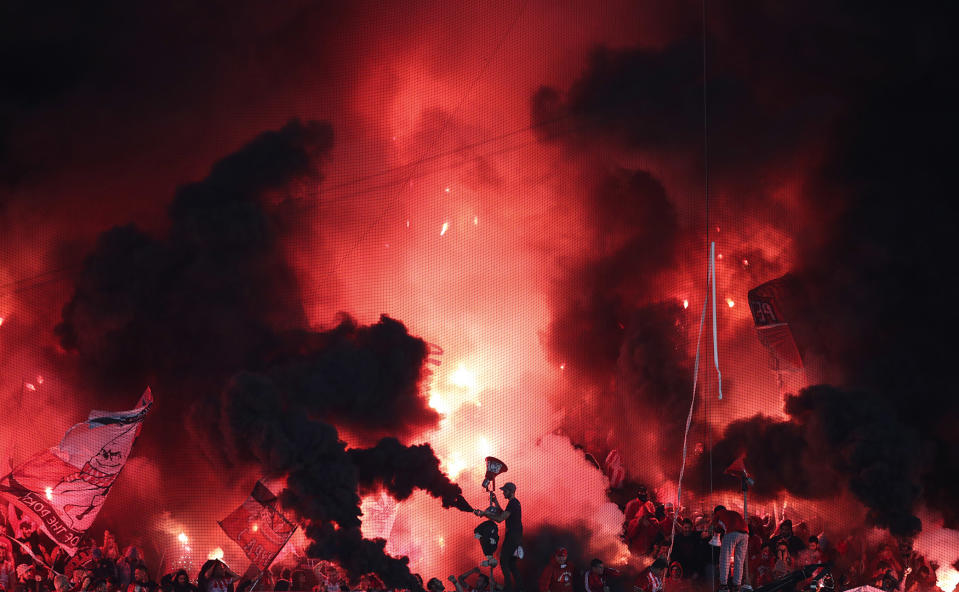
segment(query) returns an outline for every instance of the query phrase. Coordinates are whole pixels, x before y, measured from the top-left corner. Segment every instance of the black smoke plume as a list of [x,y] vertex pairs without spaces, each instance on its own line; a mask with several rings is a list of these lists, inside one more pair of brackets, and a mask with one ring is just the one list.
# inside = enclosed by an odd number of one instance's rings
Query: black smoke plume
[[[731,423],[713,447],[714,467],[713,481],[720,486],[738,487],[738,483],[722,475],[722,470],[744,452],[747,467],[756,482],[753,491],[760,496],[773,496],[782,491],[807,499],[821,499],[835,496],[843,489],[849,489],[868,509],[867,518],[872,525],[886,529],[897,536],[913,536],[921,530],[920,520],[910,510],[915,507],[920,495],[918,480],[924,453],[918,433],[900,422],[891,405],[873,394],[820,385],[804,389],[797,395],[787,397],[785,409],[790,421],[781,422],[760,415]],[[689,472],[693,476],[709,473],[702,465]]]
[[[628,454],[627,462],[634,470],[651,456],[666,467],[676,466],[676,459],[663,453],[681,446],[691,366],[683,348],[685,321],[680,302],[662,302],[647,289],[679,261],[677,248],[683,235],[674,206],[661,183],[649,171],[617,169],[601,174],[587,195],[592,248],[588,251],[585,261],[574,266],[554,294],[554,310],[545,342],[552,362],[563,365],[574,388],[587,388],[596,392],[575,415],[593,417],[597,423],[617,432],[617,445],[636,454]],[[602,460],[611,444],[604,434],[578,433],[578,427],[570,425],[571,435]],[[654,431],[654,442],[641,436]]]
[[153,238],[132,225],[113,229],[101,235],[93,252],[86,257],[72,297],[65,307],[56,331],[64,348],[77,354],[84,370],[98,383],[122,390],[141,386],[146,380],[185,377],[189,380],[221,379],[241,368],[255,367],[277,344],[279,331],[305,326],[305,317],[295,296],[298,285],[282,253],[276,220],[263,202],[270,196],[303,179],[321,180],[316,164],[333,148],[332,128],[326,123],[292,121],[280,130],[265,132],[238,151],[215,164],[205,180],[181,187],[168,210],[170,225],[167,237]]
[[415,489],[420,489],[441,500],[444,508],[453,507],[471,513],[473,509],[463,496],[461,488],[450,480],[440,469],[438,460],[429,444],[405,446],[395,438],[383,438],[372,448],[348,450],[349,458],[357,468],[360,483],[363,488],[386,489],[398,502],[407,499]]
[[410,335],[403,324],[384,315],[375,325],[363,326],[347,315],[341,315],[340,324],[325,332],[304,332],[284,336],[284,352],[275,356],[268,373],[305,411],[341,425],[348,425],[367,436],[388,434],[408,438],[439,422],[438,413],[426,404],[419,389],[429,348],[424,340]]
[[[791,270],[803,288],[805,302],[794,323],[822,383],[833,384],[805,391],[787,403],[788,422],[756,417],[731,424],[714,452],[724,463],[735,459],[734,449],[746,448],[761,475],[756,488],[783,487],[805,498],[820,498],[846,486],[869,508],[871,521],[899,534],[917,531],[916,508],[921,502],[944,514],[946,527],[959,528],[959,513],[951,501],[959,496],[954,474],[959,470],[959,442],[952,420],[959,412],[954,392],[952,337],[959,325],[950,281],[956,224],[949,197],[954,191],[951,141],[959,130],[959,117],[948,99],[955,91],[956,47],[939,17],[921,10],[904,17],[895,5],[877,6],[864,21],[860,7],[821,2],[792,8],[762,1],[747,8],[725,4],[710,13],[707,24],[708,121],[703,121],[702,23],[690,21],[666,45],[596,49],[582,76],[567,89],[543,88],[532,98],[531,117],[546,142],[563,142],[573,154],[611,150],[632,155],[655,154],[668,171],[702,171],[703,125],[709,132],[711,193],[714,216],[762,226],[773,224],[796,241],[788,254],[793,269],[771,269],[757,284]],[[587,300],[571,289],[558,298],[548,341],[557,359],[584,351],[581,361],[595,368],[610,367],[621,312],[622,292],[615,285],[596,288]],[[806,179],[797,213],[804,222],[786,220],[782,203],[769,197],[777,176],[799,174]],[[656,282],[636,282],[636,300],[656,293]],[[624,267],[620,286],[644,274]],[[584,345],[577,348],[566,327],[581,330]],[[854,422],[841,428],[834,423],[837,416]]]
[[661,183],[645,170],[620,170],[604,173],[589,195],[593,247],[584,263],[577,265],[563,282],[554,297],[556,309],[547,334],[547,344],[553,362],[566,364],[571,374],[590,380],[615,372],[624,330],[638,303],[643,301],[645,284],[654,280],[656,273],[668,268],[675,262],[678,227],[676,213]]
[[[74,354],[90,383],[123,393],[132,385],[154,384],[161,412],[147,424],[141,449],[168,464],[167,471],[183,471],[180,461],[198,447],[225,473],[252,469],[269,477],[286,477],[286,487],[279,496],[284,506],[294,512],[314,539],[311,554],[341,562],[353,577],[376,571],[390,587],[416,589],[407,560],[386,555],[382,541],[364,541],[361,532],[360,491],[383,488],[402,500],[418,487],[441,499],[444,505],[469,509],[458,486],[449,481],[429,445],[406,447],[395,437],[410,438],[439,420],[419,391],[428,347],[401,323],[386,316],[367,327],[344,315],[336,326],[325,331],[307,329],[296,281],[283,252],[283,221],[297,201],[295,186],[322,180],[318,167],[333,145],[331,126],[323,123],[292,121],[280,130],[264,133],[214,166],[205,180],[181,187],[170,207],[168,235],[157,239],[131,226],[106,231],[86,260],[57,331],[63,347]],[[393,435],[370,449],[348,450],[331,421],[347,426],[366,439]],[[190,429],[182,430],[184,416]]]
[[417,487],[442,500],[443,506],[471,511],[459,487],[440,471],[439,463],[428,444],[406,447],[394,438],[385,438],[372,448],[347,449],[333,426],[321,421],[309,419],[303,409],[283,396],[275,383],[265,376],[245,373],[235,376],[221,398],[222,414],[218,426],[234,463],[255,463],[270,475],[287,475],[286,487],[280,494],[281,503],[299,517],[312,541],[307,551],[310,556],[337,560],[353,577],[375,571],[390,587],[416,589],[418,585],[409,570],[408,559],[391,557],[385,551],[385,541],[364,539],[361,532],[360,493],[384,489],[399,500],[407,499]]

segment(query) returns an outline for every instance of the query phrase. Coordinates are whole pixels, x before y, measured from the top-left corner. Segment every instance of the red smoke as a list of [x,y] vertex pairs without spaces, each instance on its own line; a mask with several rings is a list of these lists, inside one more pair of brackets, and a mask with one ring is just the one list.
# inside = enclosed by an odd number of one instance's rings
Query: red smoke
[[[104,8],[88,33],[60,33],[56,56],[77,42],[79,62],[49,72],[60,84],[17,102],[2,145],[17,158],[4,165],[0,227],[0,400],[4,409],[0,453],[15,463],[56,439],[89,408],[127,401],[136,393],[103,391],[82,380],[84,370],[53,333],[75,288],[81,262],[105,229],[133,222],[157,237],[169,231],[168,208],[177,186],[204,178],[213,162],[291,119],[330,121],[335,139],[315,164],[324,176],[259,196],[285,223],[277,246],[299,282],[288,309],[302,308],[306,329],[330,328],[342,311],[369,325],[385,313],[443,351],[421,394],[441,416],[435,426],[402,435],[406,444],[428,442],[473,506],[485,505],[482,458],[491,454],[506,460],[524,506],[527,529],[549,524],[583,533],[588,552],[612,561],[625,558],[618,535],[621,516],[605,495],[606,481],[572,445],[579,444],[602,460],[610,448],[622,449],[630,477],[673,493],[680,455],[674,424],[683,424],[692,386],[692,359],[705,290],[699,6],[653,7],[627,2],[563,9],[518,1],[493,11],[479,5],[424,2],[400,9],[360,3],[334,9],[312,4],[284,6],[268,16],[254,6],[183,17],[145,13],[135,23]],[[806,63],[780,74],[775,56],[788,54],[772,31],[793,17],[766,10],[764,22],[722,10],[711,20],[713,89],[710,237],[717,245],[718,326],[725,399],[715,399],[715,382],[708,379],[691,433],[693,443],[711,443],[732,421],[760,414],[786,421],[783,396],[818,382],[842,382],[848,371],[826,346],[810,353],[805,374],[776,375],[754,333],[745,295],[750,288],[793,269],[828,239],[846,208],[819,174],[836,145],[832,126],[861,90],[842,91],[843,67],[823,72],[816,48],[805,46]],[[138,532],[153,555],[181,553],[176,534],[188,530],[198,559],[217,546],[238,566],[241,552],[213,524],[244,498],[256,474],[251,470],[224,475],[212,458],[160,459],[134,453],[98,524],[117,528],[130,507],[143,507],[158,528]],[[390,534],[387,551],[410,556],[412,570],[431,575],[459,573],[480,558],[469,515],[441,510],[436,500],[420,492],[395,506],[375,493],[364,499],[364,511],[379,502],[384,522],[363,524],[367,534]],[[843,490],[836,499],[789,502],[821,516],[864,515],[863,505]],[[647,104],[612,83],[623,63],[655,91]],[[163,455],[162,437],[186,437],[187,428],[171,423],[183,410],[169,408],[147,451]],[[351,446],[369,445],[369,436],[345,422],[339,433]],[[182,483],[183,474],[203,474],[209,487]],[[706,332],[701,365],[712,371]],[[99,90],[108,81],[126,81],[119,89]],[[669,338],[649,339],[649,325]]]

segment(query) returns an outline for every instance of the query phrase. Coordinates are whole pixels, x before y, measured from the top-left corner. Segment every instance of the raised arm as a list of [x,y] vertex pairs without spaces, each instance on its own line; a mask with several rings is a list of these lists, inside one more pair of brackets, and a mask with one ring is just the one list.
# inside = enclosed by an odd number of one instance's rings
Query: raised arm
[[469,576],[475,573],[482,573],[478,567],[473,567],[473,568],[462,574],[457,577],[454,583],[457,587],[457,592],[462,592],[468,588],[468,584],[466,580]]

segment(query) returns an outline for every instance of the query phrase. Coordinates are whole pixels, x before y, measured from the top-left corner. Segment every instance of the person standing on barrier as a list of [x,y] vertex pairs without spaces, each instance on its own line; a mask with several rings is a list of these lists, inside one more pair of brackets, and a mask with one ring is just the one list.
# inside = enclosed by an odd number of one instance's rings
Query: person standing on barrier
[[[748,527],[742,515],[737,512],[727,509],[721,505],[717,505],[714,510],[712,521],[713,529],[722,533],[720,557],[718,566],[720,585],[720,591],[731,590],[738,590],[742,583],[744,562],[747,554],[748,536]],[[734,562],[732,587],[729,584],[730,561]]]
[[477,510],[473,512],[478,516],[485,517],[498,523],[505,522],[506,530],[502,541],[500,557],[500,565],[504,575],[504,592],[517,592],[520,588],[520,577],[517,565],[517,559],[523,557],[522,544],[522,512],[519,500],[515,496],[516,486],[513,482],[508,482],[500,488],[508,502],[505,509],[501,509],[497,501],[493,500],[495,506],[483,511]]

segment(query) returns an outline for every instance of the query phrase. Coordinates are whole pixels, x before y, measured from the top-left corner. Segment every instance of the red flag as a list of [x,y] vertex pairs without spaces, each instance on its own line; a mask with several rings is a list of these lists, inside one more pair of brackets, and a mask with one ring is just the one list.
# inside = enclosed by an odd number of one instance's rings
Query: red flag
[[789,301],[791,293],[797,290],[794,276],[788,275],[772,280],[754,288],[748,292],[748,301],[754,320],[759,340],[773,355],[780,370],[801,370],[803,366],[802,354],[794,336],[782,304]]
[[91,411],[86,422],[74,425],[64,436],[59,445],[33,456],[0,480],[0,498],[12,502],[46,532],[49,537],[71,555],[76,553],[81,537],[94,521],[114,482],[128,459],[143,422],[153,403],[152,393],[148,387],[133,410],[119,412]]
[[259,480],[249,498],[239,507],[219,523],[224,532],[239,545],[253,564],[261,570],[266,570],[294,533],[296,526],[281,513],[277,506],[277,497],[264,485]]
[[743,477],[750,478],[744,464],[744,454],[742,454],[731,464],[725,469],[724,473],[730,475],[737,477]]

